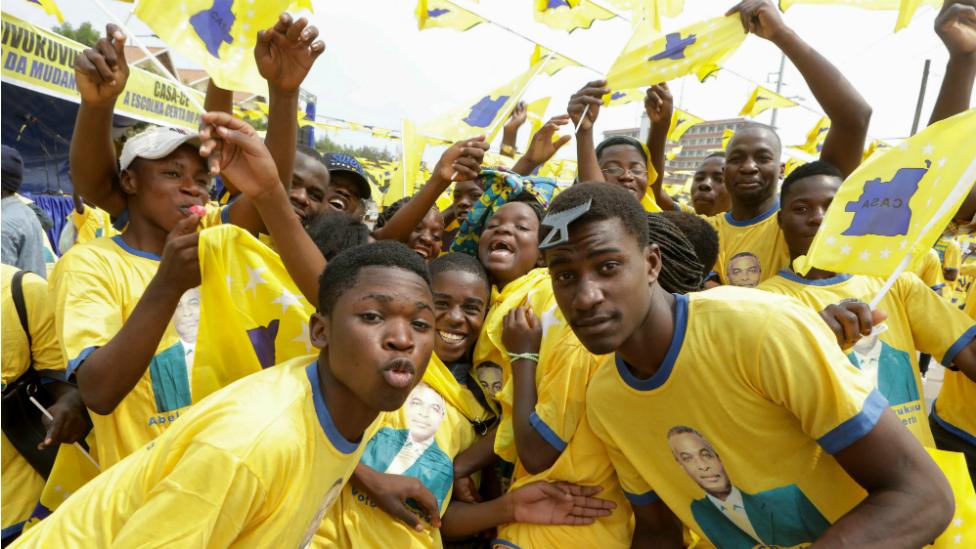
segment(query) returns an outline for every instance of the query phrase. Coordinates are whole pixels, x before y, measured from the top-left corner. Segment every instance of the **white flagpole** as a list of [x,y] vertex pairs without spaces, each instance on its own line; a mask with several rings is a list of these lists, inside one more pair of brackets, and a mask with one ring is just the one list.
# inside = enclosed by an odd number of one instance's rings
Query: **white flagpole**
[[[72,444],[101,472],[101,467],[93,457],[77,442]],[[33,396],[29,396],[30,401],[41,411],[48,420],[54,421],[53,417],[46,408],[37,401]]]

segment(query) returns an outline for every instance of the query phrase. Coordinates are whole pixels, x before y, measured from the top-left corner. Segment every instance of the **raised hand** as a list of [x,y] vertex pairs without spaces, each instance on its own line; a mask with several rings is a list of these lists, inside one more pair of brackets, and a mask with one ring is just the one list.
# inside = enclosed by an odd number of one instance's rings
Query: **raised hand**
[[485,136],[479,136],[474,138],[457,142],[447,149],[438,161],[432,173],[432,178],[437,178],[443,182],[449,182],[453,180],[462,181],[478,178],[485,153],[490,145],[485,140]]
[[406,503],[408,499],[417,503],[420,507],[422,512],[430,518],[432,527],[436,528],[440,527],[440,516],[436,499],[420,480],[414,477],[381,473],[370,469],[364,465],[360,465],[356,470],[356,479],[366,491],[379,508],[388,514],[400,520],[415,530],[424,531],[424,523]]
[[656,126],[663,124],[670,125],[673,111],[673,99],[668,87],[667,83],[661,83],[650,87],[646,90],[646,94],[644,102],[645,111],[652,124]]
[[529,307],[516,307],[507,314],[503,322],[503,330],[502,339],[506,349],[510,353],[538,353],[541,346],[543,332],[541,323]]
[[200,155],[208,157],[212,175],[223,174],[233,181],[239,190],[246,195],[253,198],[276,187],[281,187],[275,163],[264,143],[251,126],[227,113],[221,112],[208,112],[201,117],[206,126],[201,134]]
[[266,31],[259,31],[254,52],[255,60],[261,75],[267,81],[270,88],[285,92],[296,92],[301,85],[318,56],[325,50],[325,43],[316,39],[319,33],[315,26],[310,26],[304,17],[294,21],[288,13],[282,13],[274,26]]
[[503,127],[505,132],[515,132],[527,121],[527,107],[524,101],[519,101],[514,108],[510,116]]
[[[570,98],[567,111],[574,126],[578,126],[580,130],[590,130],[597,119],[603,96],[610,92],[606,85],[606,80],[596,80],[588,83]],[[580,119],[585,109],[586,117],[580,125]]]
[[124,50],[126,37],[119,27],[111,23],[106,26],[105,37],[98,40],[93,48],[86,49],[75,59],[76,84],[83,102],[97,106],[113,106],[117,98],[124,89],[129,75],[129,67],[126,61]]
[[976,0],[946,0],[940,12],[936,18],[934,26],[936,32],[944,43],[951,57],[976,57]]
[[835,304],[829,305],[819,314],[834,334],[841,348],[848,349],[856,344],[861,338],[870,334],[874,326],[882,322],[887,318],[887,314],[879,310],[872,311],[868,304],[854,299],[848,299]]
[[38,445],[38,449],[64,443],[72,443],[80,440],[90,431],[91,427],[86,417],[85,407],[77,387],[66,384],[54,384],[63,386],[58,389],[62,392],[48,410],[54,420],[48,421],[45,416],[42,420],[46,426],[47,430],[43,441]]
[[756,35],[771,41],[776,42],[788,29],[777,7],[768,0],[744,0],[726,12],[726,16],[735,13],[739,13],[745,31]]
[[545,481],[538,481],[515,489],[510,492],[512,500],[514,518],[516,522],[539,524],[564,525],[585,525],[593,523],[595,518],[609,515],[615,507],[614,502],[593,497],[602,490],[597,486],[581,486],[562,482],[551,484]]
[[554,136],[561,126],[567,125],[570,121],[570,116],[566,113],[552,118],[537,131],[531,138],[528,149],[523,157],[526,161],[532,165],[532,169],[545,163],[564,145],[572,139],[572,135],[565,135],[553,140]]
[[180,220],[168,235],[163,250],[159,267],[154,278],[163,282],[168,290],[180,295],[192,288],[199,286],[201,282],[198,249],[199,234],[196,230],[201,217],[195,213],[188,213],[184,219]]

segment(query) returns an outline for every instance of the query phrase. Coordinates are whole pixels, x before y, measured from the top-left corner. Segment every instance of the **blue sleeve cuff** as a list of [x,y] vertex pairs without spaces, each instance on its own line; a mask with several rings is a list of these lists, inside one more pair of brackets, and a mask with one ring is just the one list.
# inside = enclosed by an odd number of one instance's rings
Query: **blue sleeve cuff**
[[887,401],[877,390],[873,390],[865,400],[861,411],[818,439],[818,443],[828,454],[834,454],[845,449],[869,433],[877,423],[882,413],[889,406]]
[[540,436],[554,448],[560,452],[564,451],[567,443],[563,441],[534,411],[530,414],[529,419],[530,425],[538,432]]
[[221,207],[220,218],[222,224],[229,224],[230,204]]
[[65,372],[65,377],[68,381],[72,379],[77,369],[88,357],[92,352],[98,348],[96,345],[82,350],[76,358],[69,360]]
[[973,325],[961,336],[957,340],[948,350],[939,362],[947,367],[952,365],[955,358],[976,336],[976,325]]
[[631,493],[624,490],[624,495],[632,505],[649,505],[660,501],[660,497],[653,490],[640,494]]
[[931,288],[932,290],[937,291],[945,287],[947,285],[943,283],[941,283],[931,286]]
[[717,282],[720,282],[720,277],[718,273],[714,271],[711,271],[705,278],[704,282],[712,281],[713,280]]
[[129,213],[127,208],[122,211],[122,212],[116,219],[112,220],[112,225],[116,230],[121,231],[126,227],[129,221]]

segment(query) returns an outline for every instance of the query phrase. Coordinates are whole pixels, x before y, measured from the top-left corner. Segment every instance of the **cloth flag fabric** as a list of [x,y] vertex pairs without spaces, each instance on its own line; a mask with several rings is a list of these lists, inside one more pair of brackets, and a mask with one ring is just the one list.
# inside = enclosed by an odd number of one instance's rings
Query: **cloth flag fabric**
[[564,68],[572,66],[580,66],[580,63],[563,55],[536,44],[530,57],[530,67],[534,67],[548,58],[543,70],[547,75],[552,76]]
[[148,27],[172,48],[201,66],[220,88],[231,90],[246,91],[267,97],[267,85],[258,70],[253,53],[258,31],[272,27],[280,15],[296,3],[291,0],[266,0],[248,3],[240,0],[141,0],[135,7],[134,12]]
[[800,4],[821,5],[841,5],[870,10],[891,11],[899,11],[894,31],[907,27],[918,8],[923,5],[931,6],[937,9],[942,5],[942,0],[779,0],[779,6],[781,10],[785,11],[794,5]]
[[675,159],[681,152],[683,148],[682,146],[676,146],[666,153],[666,160],[671,161]]
[[419,31],[431,28],[446,28],[464,32],[487,21],[481,17],[447,0],[418,0],[415,13]]
[[883,141],[875,139],[870,142],[869,146],[865,150],[862,156],[862,162],[866,160],[877,152],[882,151],[886,149],[891,148],[892,145]]
[[47,14],[55,16],[59,23],[64,24],[64,17],[54,0],[25,0],[29,3],[44,10]]
[[796,148],[811,155],[819,156],[828,131],[830,128],[830,120],[826,117],[821,117],[813,128],[808,132],[806,142],[801,146]]
[[243,229],[229,224],[206,229],[199,234],[199,258],[201,275],[199,324],[191,380],[191,389],[194,402],[240,378],[289,359],[318,353],[310,342],[308,320],[315,310],[302,295],[285,268],[279,256],[269,247]]
[[840,273],[888,277],[910,257],[918,257],[933,246],[976,181],[976,156],[958,153],[960,143],[968,142],[976,132],[976,108],[934,124],[886,152],[872,156],[849,176],[838,190],[807,255],[794,261],[794,269],[802,276],[813,267]]
[[[648,24],[639,25],[628,43],[607,74],[607,87],[613,90],[624,90],[649,86],[659,82],[673,80],[693,72],[702,81],[720,68],[719,64],[740,46],[746,35],[738,15],[724,17],[718,17],[693,24],[678,31],[661,35]],[[603,99],[609,104],[610,94]]]
[[423,136],[417,135],[414,123],[409,119],[404,119],[402,124],[401,137],[401,161],[391,176],[389,188],[383,198],[383,205],[388,206],[403,197],[412,195],[420,172],[420,164],[427,142]]
[[721,150],[727,150],[729,142],[734,135],[734,131],[730,129],[723,130]]
[[668,133],[668,139],[676,142],[692,127],[703,122],[705,120],[680,109],[675,108],[672,117]]
[[461,107],[418,127],[418,134],[448,140],[452,142],[480,135],[493,133],[501,128],[500,121],[507,117],[524,93],[533,75],[538,72],[540,67],[534,67],[520,74],[507,83],[486,94],[482,94],[464,103]]
[[580,28],[588,29],[595,20],[608,20],[617,17],[616,13],[585,0],[534,0],[534,20],[554,29],[570,32]]
[[660,31],[662,27],[661,22],[662,16],[673,18],[680,14],[684,7],[684,0],[606,0],[607,3],[612,5],[621,10],[629,10],[631,13],[631,22],[635,26],[641,21],[648,21],[656,30]]
[[757,86],[753,91],[750,97],[738,115],[754,118],[768,109],[785,108],[797,106],[797,103],[777,93],[762,86]]
[[[29,529],[52,513],[71,495],[100,473],[99,469],[73,444],[61,444],[59,448],[53,467],[41,493],[40,499],[23,527],[25,531]],[[86,439],[87,446],[92,450],[91,455],[97,459],[94,453],[96,447],[94,433],[90,433]]]
[[948,527],[935,541],[930,547],[937,549],[953,549],[963,547],[976,547],[976,493],[967,466],[964,454],[930,448],[926,448],[930,455],[945,475],[953,492],[955,503],[955,511],[954,516]]
[[609,95],[609,101],[606,103],[611,106],[615,106],[644,100],[646,93],[645,88],[632,88],[634,89],[622,90],[613,90]]
[[551,97],[547,96],[527,104],[526,109],[527,113],[527,117],[531,127],[531,131],[530,136],[535,135],[546,121],[545,116]]

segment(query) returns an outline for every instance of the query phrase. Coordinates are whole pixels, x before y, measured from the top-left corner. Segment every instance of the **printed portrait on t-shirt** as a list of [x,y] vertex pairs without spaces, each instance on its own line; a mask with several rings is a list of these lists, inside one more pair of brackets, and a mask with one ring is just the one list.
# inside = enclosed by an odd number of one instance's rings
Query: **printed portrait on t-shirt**
[[704,492],[704,497],[691,501],[691,511],[702,532],[720,549],[744,549],[759,546],[775,546],[790,547],[815,541],[831,525],[795,484],[752,493],[739,489],[726,470],[719,453],[703,435],[693,428],[679,424],[668,431],[668,442],[676,463]]
[[427,384],[421,381],[411,392],[401,410],[406,422],[406,429],[398,429],[388,426],[382,427],[369,441],[360,462],[376,470],[390,474],[411,476],[419,479],[435,497],[440,509],[453,483],[453,461],[438,445],[435,436],[444,419],[446,412],[446,404],[442,396]]
[[194,288],[185,292],[181,297],[173,314],[172,323],[178,336],[178,341],[153,357],[150,364],[150,373],[157,412],[167,412],[187,406],[191,403],[191,395],[190,391],[195,350],[200,314],[200,288]]
[[760,262],[757,256],[749,252],[742,252],[733,256],[729,261],[727,268],[727,276],[731,285],[746,287],[754,287],[758,285],[760,281],[762,272]]
[[862,338],[853,348],[852,352],[848,356],[852,363],[873,381],[878,390],[891,406],[919,400],[920,398],[915,378],[915,372],[910,356],[905,352],[894,348],[886,343],[877,335]]
[[501,366],[492,362],[485,362],[478,365],[475,369],[475,374],[483,390],[488,397],[495,399],[496,395],[502,388],[503,375]]

